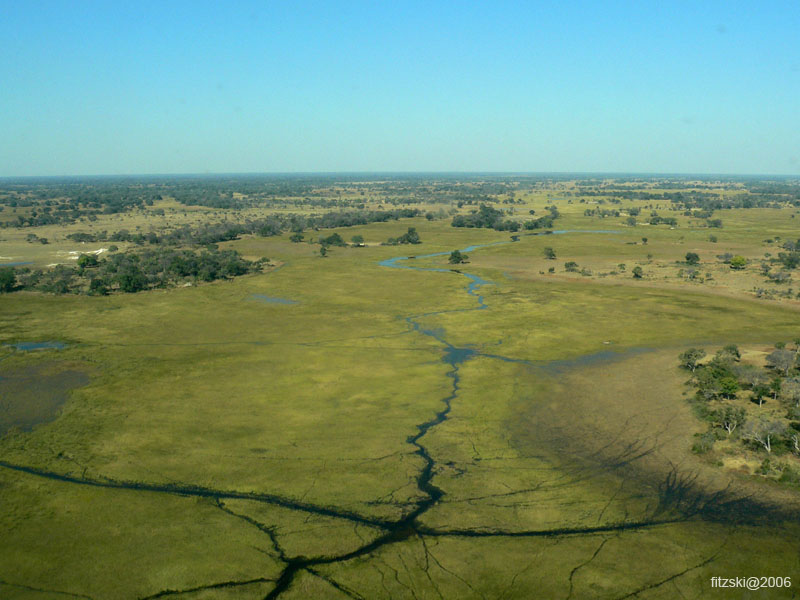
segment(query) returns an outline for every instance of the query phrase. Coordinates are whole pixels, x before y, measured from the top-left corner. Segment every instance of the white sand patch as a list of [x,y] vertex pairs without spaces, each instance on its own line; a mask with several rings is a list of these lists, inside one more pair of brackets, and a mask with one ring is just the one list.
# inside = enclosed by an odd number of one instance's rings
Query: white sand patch
[[59,255],[68,254],[70,260],[76,260],[83,254],[92,254],[98,256],[104,252],[108,252],[108,248],[99,248],[101,249],[87,251],[83,250],[79,251],[74,250],[72,251],[59,251],[55,254]]

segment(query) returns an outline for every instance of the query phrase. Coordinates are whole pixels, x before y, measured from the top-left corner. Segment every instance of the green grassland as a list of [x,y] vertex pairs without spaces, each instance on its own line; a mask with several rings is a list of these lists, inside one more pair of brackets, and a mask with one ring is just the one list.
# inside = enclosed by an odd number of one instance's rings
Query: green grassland
[[[511,237],[506,231],[452,228],[447,220],[418,218],[310,233],[365,237],[367,247],[334,248],[322,259],[318,244],[249,236],[219,245],[252,257],[268,256],[280,269],[192,287],[96,297],[14,293],[0,297],[0,343],[59,340],[65,349],[21,352],[4,345],[0,374],[56,362],[87,373],[90,382],[71,391],[56,418],[27,431],[12,430],[0,439],[0,596],[7,598],[598,598],[742,598],[742,590],[711,590],[710,576],[800,576],[796,555],[798,492],[704,463],[690,454],[692,435],[700,429],[683,397],[685,374],[677,369],[677,354],[688,345],[759,344],[797,336],[800,320],[796,299],[758,300],[749,293],[754,273],[732,273],[714,257],[727,251],[755,259],[776,248],[763,240],[800,238],[793,209],[724,210],[716,244],[708,241],[710,230],[675,212],[680,226],[626,226],[623,218],[584,217],[586,205],[553,190],[523,195],[524,203],[513,207],[518,218],[555,202],[562,214],[555,228],[586,232]],[[47,264],[55,252],[71,249],[65,234],[88,229],[80,223],[39,232],[51,247],[26,243],[21,231],[3,230],[0,254]],[[469,294],[464,274],[379,266],[387,258],[415,255],[398,266],[449,269],[446,258],[423,255],[494,242],[509,242],[474,250],[459,270],[491,281]],[[720,275],[702,284],[672,274],[690,249]],[[96,229],[158,226],[144,211],[91,224]],[[207,219],[209,210],[186,211],[164,200],[171,222]],[[423,244],[403,247],[377,245],[416,226]],[[563,273],[567,259],[592,268],[592,276]],[[791,589],[771,589],[745,597],[795,597]],[[264,303],[256,295],[284,298],[296,304]],[[629,276],[637,263],[646,271],[643,281]],[[544,246],[555,248],[557,261],[544,259]],[[600,277],[625,262],[627,271]],[[623,205],[649,206],[653,201],[623,201]]]

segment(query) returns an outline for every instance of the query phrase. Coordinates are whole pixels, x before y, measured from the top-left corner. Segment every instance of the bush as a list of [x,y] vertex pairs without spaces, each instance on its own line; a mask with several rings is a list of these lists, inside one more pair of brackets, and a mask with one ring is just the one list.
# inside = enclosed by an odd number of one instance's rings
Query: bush
[[17,283],[15,270],[11,267],[0,267],[0,293],[8,293],[14,290]]
[[701,434],[695,434],[695,441],[692,447],[692,452],[696,454],[705,454],[713,449],[714,444],[716,441],[716,437],[714,433],[710,431],[708,431]]
[[730,258],[730,268],[734,270],[741,270],[745,268],[747,264],[747,260],[742,256],[738,255]]

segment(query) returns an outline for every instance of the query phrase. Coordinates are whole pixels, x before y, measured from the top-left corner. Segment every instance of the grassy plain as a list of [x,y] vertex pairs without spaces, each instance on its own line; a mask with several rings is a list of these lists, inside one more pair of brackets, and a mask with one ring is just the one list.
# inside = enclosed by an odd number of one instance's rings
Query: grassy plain
[[[287,237],[245,238],[224,244],[248,256],[267,256],[284,265],[276,271],[201,286],[104,297],[52,296],[20,292],[0,297],[0,342],[62,340],[63,350],[5,353],[0,374],[56,361],[84,366],[91,383],[72,392],[56,420],[0,437],[0,594],[10,598],[145,598],[150,597],[265,598],[278,586],[287,565],[305,561],[280,597],[431,598],[740,598],[741,591],[710,589],[710,576],[797,575],[797,492],[764,485],[741,473],[713,469],[690,455],[691,435],[699,429],[683,396],[685,375],[677,369],[677,354],[687,346],[774,342],[798,334],[797,300],[758,300],[714,254],[730,251],[756,259],[773,247],[762,240],[799,237],[791,209],[727,211],[716,243],[682,216],[679,227],[623,225],[623,219],[585,217],[586,205],[558,200],[563,230],[616,230],[616,234],[521,235],[520,241],[475,250],[460,269],[492,281],[478,289],[488,307],[482,311],[463,274],[379,267],[385,258],[413,254],[417,256],[510,239],[509,234],[483,229],[453,229],[447,220],[412,219],[337,230],[347,240],[358,233],[371,245],[417,227],[424,244],[412,247],[334,248],[322,259],[315,244],[289,242]],[[720,275],[703,284],[670,275],[690,249]],[[442,498],[425,506],[429,493],[419,481],[427,465]],[[553,195],[533,194],[515,211],[542,210]],[[446,257],[408,260],[402,266],[447,268]],[[409,439],[450,403],[448,413],[413,444]],[[565,259],[590,267],[593,275],[564,274]],[[58,250],[67,248],[64,230],[42,232]],[[794,597],[791,589],[754,591],[753,598]],[[295,300],[293,305],[260,302],[254,294]],[[448,347],[468,351],[464,361],[448,360]],[[27,257],[24,246],[7,251],[3,241],[0,254]],[[629,276],[636,263],[645,267],[644,281]],[[727,505],[721,491],[749,502]],[[543,246],[554,247],[558,260],[545,260]],[[624,262],[628,271],[599,277]],[[403,519],[423,504],[426,509],[410,522]]]

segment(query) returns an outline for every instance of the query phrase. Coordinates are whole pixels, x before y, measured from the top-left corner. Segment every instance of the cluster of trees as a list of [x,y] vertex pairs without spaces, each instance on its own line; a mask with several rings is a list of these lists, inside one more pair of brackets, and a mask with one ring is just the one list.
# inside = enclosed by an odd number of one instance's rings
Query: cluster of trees
[[[592,216],[600,218],[616,217],[620,217],[620,210],[615,209],[587,208],[584,212],[584,216]],[[635,225],[635,219],[634,222]]]
[[421,244],[421,239],[415,227],[409,227],[406,233],[401,236],[397,238],[389,238],[385,245],[415,244]]
[[729,265],[731,269],[736,270],[742,270],[747,266],[748,262],[746,258],[740,255],[734,255],[730,253],[725,253],[717,256],[717,258],[725,264]]
[[[481,204],[478,209],[467,215],[455,215],[451,223],[452,227],[483,228],[490,228],[500,231],[508,231],[515,232],[520,230],[520,222],[508,219],[503,211],[496,209],[485,204]],[[536,219],[526,221],[523,225],[525,230],[546,229],[551,228],[555,219],[560,215],[555,205],[547,207],[550,214]]]
[[548,229],[553,227],[554,220],[559,217],[559,212],[555,206],[547,207],[551,214],[532,220],[526,221],[523,225],[525,230]]
[[253,234],[265,237],[280,235],[285,231],[292,231],[294,235],[301,234],[300,238],[291,241],[302,241],[302,231],[355,226],[419,216],[421,211],[414,209],[395,209],[391,210],[360,210],[332,212],[317,216],[287,215],[272,215],[266,218],[238,223],[225,222],[209,223],[194,227],[186,225],[160,232],[152,231],[146,233],[136,232],[132,233],[124,229],[109,234],[106,230],[94,233],[78,232],[67,235],[67,238],[77,242],[126,242],[140,245],[181,246],[207,246],[236,239],[243,234]]
[[484,204],[480,204],[479,208],[466,215],[455,215],[451,223],[452,227],[481,228],[490,228],[500,231],[518,231],[520,227],[519,222],[507,219],[504,212]]
[[[800,338],[791,348],[780,342],[766,358],[764,367],[741,362],[741,353],[736,345],[728,345],[718,351],[710,360],[706,360],[706,351],[692,347],[679,356],[681,366],[693,374],[690,382],[696,390],[695,397],[697,411],[710,425],[710,429],[699,437],[693,449],[699,453],[708,452],[717,440],[726,439],[740,442],[742,447],[766,452],[770,456],[789,452],[800,455],[800,361]],[[770,411],[764,408],[767,404],[771,405]]]
[[667,225],[673,227],[677,227],[678,225],[677,219],[673,217],[663,217],[656,214],[652,214],[649,220],[650,225],[658,225],[662,224]]
[[32,227],[46,225],[73,223],[84,216],[94,221],[101,214],[113,214],[153,205],[154,200],[160,199],[160,195],[152,187],[119,179],[105,178],[89,178],[83,179],[65,178],[46,181],[40,180],[6,180],[0,190],[0,203],[13,209],[22,208],[27,209],[10,221],[0,222],[1,227]]
[[453,250],[450,255],[448,261],[451,264],[460,264],[464,263],[468,261],[468,255],[463,253],[459,250]]
[[12,268],[0,268],[0,292],[7,293],[19,290],[33,290],[56,294],[83,293],[93,295],[104,295],[115,291],[131,293],[157,288],[171,287],[183,283],[207,282],[219,279],[226,279],[254,272],[260,272],[267,260],[248,261],[232,250],[221,251],[214,249],[197,252],[185,249],[159,248],[133,252],[113,254],[101,259],[91,253],[80,256],[75,267],[62,265],[46,270],[24,268],[16,270]]

